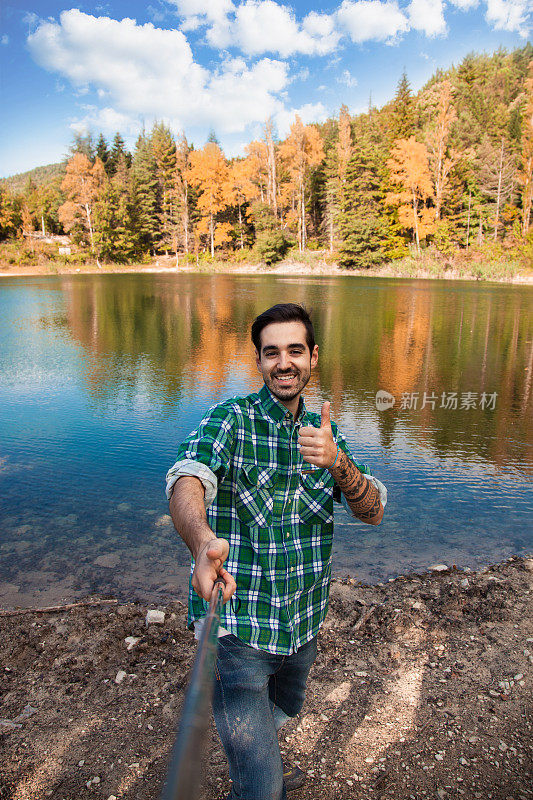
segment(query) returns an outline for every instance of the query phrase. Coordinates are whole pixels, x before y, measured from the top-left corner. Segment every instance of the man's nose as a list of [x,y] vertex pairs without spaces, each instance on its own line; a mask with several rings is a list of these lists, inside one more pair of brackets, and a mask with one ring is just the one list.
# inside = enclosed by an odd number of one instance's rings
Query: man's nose
[[290,358],[287,352],[281,352],[279,356],[278,365],[279,365],[279,369],[284,370],[288,369],[291,365],[290,362]]

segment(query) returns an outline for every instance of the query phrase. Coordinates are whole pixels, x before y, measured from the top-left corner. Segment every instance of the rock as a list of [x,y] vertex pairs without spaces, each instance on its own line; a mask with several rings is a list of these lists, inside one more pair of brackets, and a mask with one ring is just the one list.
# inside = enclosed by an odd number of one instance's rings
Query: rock
[[31,525],[26,524],[21,526],[17,527],[14,532],[18,535],[23,535],[30,532],[32,529]]
[[115,568],[120,562],[120,556],[115,553],[113,554],[105,554],[97,557],[94,561],[94,565],[109,568]]
[[139,637],[130,636],[125,638],[125,642],[127,646],[127,650],[129,651],[140,641]]
[[464,589],[468,589],[470,586],[469,582],[467,578],[465,578],[460,581],[460,586]]
[[15,718],[14,722],[20,723],[37,712],[37,709],[28,704],[23,708],[23,711]]
[[161,515],[156,521],[155,519],[154,525],[157,527],[163,527],[170,526],[173,524],[170,515],[166,514],[165,515]]
[[125,502],[122,502],[117,505],[117,510],[122,512],[126,512],[132,509],[130,504]]
[[125,678],[126,678],[127,674],[124,670],[119,670],[116,675],[115,679],[115,683],[119,685],[120,684],[122,683]]
[[149,610],[146,615],[146,625],[155,624],[164,624],[165,618],[165,613],[159,610]]
[[515,675],[513,679],[516,681],[520,681],[524,679],[524,675],[521,673],[519,673]]
[[436,564],[429,567],[430,571],[439,573],[448,571],[449,569],[448,565],[442,564]]

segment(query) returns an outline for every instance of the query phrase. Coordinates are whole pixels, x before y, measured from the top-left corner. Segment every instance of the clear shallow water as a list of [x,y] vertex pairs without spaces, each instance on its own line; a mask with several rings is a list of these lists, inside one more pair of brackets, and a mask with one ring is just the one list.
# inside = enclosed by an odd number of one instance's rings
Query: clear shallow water
[[[178,444],[213,402],[260,387],[248,331],[254,316],[273,303],[291,299],[313,307],[320,349],[319,367],[306,394],[308,406],[317,410],[327,398],[359,461],[367,462],[388,487],[390,499],[384,522],[376,528],[350,520],[340,507],[336,514],[334,571],[372,582],[441,562],[474,567],[533,550],[533,289],[526,287],[461,283],[340,278],[241,277],[144,274],[1,280],[0,294],[0,605],[42,604],[95,591],[153,600],[185,595],[188,554],[168,520],[163,484]],[[380,388],[396,399],[393,408],[377,410],[374,397]]]

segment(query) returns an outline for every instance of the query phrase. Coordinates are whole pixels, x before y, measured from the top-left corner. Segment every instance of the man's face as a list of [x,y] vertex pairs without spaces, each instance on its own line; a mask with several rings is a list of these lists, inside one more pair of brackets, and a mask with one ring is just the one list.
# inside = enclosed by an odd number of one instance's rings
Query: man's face
[[285,404],[297,399],[309,381],[312,368],[316,365],[318,358],[318,344],[311,353],[306,341],[306,329],[303,323],[297,321],[289,322],[271,323],[264,328],[261,333],[261,353],[256,352],[256,363],[266,385],[273,395]]

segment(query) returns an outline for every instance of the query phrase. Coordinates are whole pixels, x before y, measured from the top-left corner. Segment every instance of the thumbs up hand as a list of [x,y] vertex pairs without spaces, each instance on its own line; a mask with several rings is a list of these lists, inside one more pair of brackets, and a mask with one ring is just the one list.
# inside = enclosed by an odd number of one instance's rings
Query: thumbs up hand
[[330,409],[330,402],[325,402],[322,407],[321,414],[321,423],[319,428],[312,426],[302,427],[299,432],[298,445],[304,460],[305,461],[316,466],[328,468],[332,465],[336,457],[337,451],[337,446],[334,440],[331,426]]

